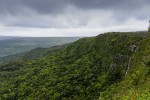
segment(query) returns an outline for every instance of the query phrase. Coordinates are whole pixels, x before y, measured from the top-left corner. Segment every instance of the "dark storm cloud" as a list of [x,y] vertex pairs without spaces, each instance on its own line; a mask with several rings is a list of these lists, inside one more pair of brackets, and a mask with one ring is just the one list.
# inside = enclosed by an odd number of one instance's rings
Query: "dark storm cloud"
[[[0,0],[0,15],[3,15],[4,13],[17,13],[19,9],[19,8],[22,8],[21,6],[22,6],[19,0]],[[20,6],[20,7],[19,7]]]
[[6,13],[10,13],[14,14],[18,12],[20,13],[20,12],[26,8],[36,11],[39,13],[56,13],[62,11],[63,11],[63,10],[65,7],[67,3],[67,2],[64,1],[66,0],[0,0],[0,10],[1,14]]
[[147,0],[69,0],[67,1],[71,2],[71,4],[75,5],[81,8],[88,9],[93,9],[91,8],[96,9],[135,9],[140,7],[144,5],[141,5],[146,2],[143,2]]
[[41,13],[61,13],[68,3],[66,2],[64,1],[66,0],[21,0],[24,5],[28,7]]
[[139,9],[144,6],[150,3],[150,1],[148,0],[0,0],[0,12],[3,13],[1,12],[13,13],[17,13],[17,12],[22,10],[25,7],[30,8],[32,10],[36,11],[40,13],[59,13],[63,12],[64,9],[69,6],[74,6],[79,8],[80,9],[101,9],[118,10],[130,10]]
[[88,28],[95,27],[101,27],[101,28],[109,26],[120,25],[127,24],[127,26],[130,25],[130,22],[135,22],[140,23],[139,26],[143,20],[148,20],[150,15],[149,13],[150,9],[150,0],[0,0],[0,26],[13,27],[24,27],[31,28],[35,27],[42,28],[44,27],[49,28],[79,28],[84,27]]
[[79,8],[80,9],[89,10],[94,9],[98,9],[96,10],[101,9],[107,11],[113,11],[114,13],[114,17],[121,21],[125,21],[125,19],[126,19],[132,16],[132,17],[135,16],[137,18],[141,19],[145,19],[145,17],[149,16],[149,12],[148,14],[149,8],[145,8],[148,6],[150,6],[150,0],[68,0],[69,3]]

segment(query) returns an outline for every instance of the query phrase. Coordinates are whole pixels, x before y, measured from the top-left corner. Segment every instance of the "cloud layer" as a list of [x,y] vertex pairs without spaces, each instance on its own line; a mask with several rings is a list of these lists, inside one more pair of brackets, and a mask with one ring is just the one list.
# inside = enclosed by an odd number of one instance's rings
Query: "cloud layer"
[[133,31],[146,30],[148,26],[148,22],[150,14],[149,12],[150,10],[150,1],[146,0],[0,0],[0,35],[23,36],[93,36],[104,32],[113,31]]

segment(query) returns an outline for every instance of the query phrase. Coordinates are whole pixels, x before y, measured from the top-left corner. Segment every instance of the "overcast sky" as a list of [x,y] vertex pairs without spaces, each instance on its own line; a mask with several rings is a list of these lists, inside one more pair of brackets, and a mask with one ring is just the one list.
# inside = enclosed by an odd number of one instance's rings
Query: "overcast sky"
[[0,35],[13,36],[93,36],[97,35],[101,33],[112,31],[142,31],[147,29],[149,24],[148,21],[150,18],[150,0],[0,0]]

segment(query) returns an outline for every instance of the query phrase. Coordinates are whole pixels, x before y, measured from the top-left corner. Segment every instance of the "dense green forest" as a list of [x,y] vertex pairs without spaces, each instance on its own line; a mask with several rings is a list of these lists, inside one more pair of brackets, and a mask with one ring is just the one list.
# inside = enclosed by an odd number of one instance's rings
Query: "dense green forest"
[[79,39],[81,37],[12,37],[4,36],[0,36],[0,57],[8,56],[9,55],[21,53],[38,47],[48,48],[53,46],[60,45],[72,42]]
[[101,34],[95,37],[83,38],[66,46],[60,50],[56,52],[51,53],[39,58],[25,61],[17,62],[13,62],[6,64],[0,65],[0,96],[2,100],[65,100],[150,100],[150,37],[150,32],[130,32],[126,33],[112,32],[110,33]]

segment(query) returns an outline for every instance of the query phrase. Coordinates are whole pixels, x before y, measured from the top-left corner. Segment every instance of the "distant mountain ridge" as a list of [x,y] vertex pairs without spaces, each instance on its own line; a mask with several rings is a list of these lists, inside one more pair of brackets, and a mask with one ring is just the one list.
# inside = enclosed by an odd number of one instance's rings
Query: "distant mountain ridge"
[[4,36],[0,35],[0,41],[3,40],[15,38],[16,37]]
[[0,64],[5,64],[15,62],[23,62],[36,59],[40,58],[45,56],[59,51],[67,47],[69,44],[65,44],[63,45],[55,46],[48,48],[44,48],[38,47],[28,51],[17,54],[5,56],[6,57],[0,57]]
[[38,47],[48,48],[56,45],[60,45],[72,42],[77,40],[81,37],[4,37],[6,36],[2,37],[4,36],[0,37],[0,57],[6,56],[19,53],[27,51],[35,48]]

